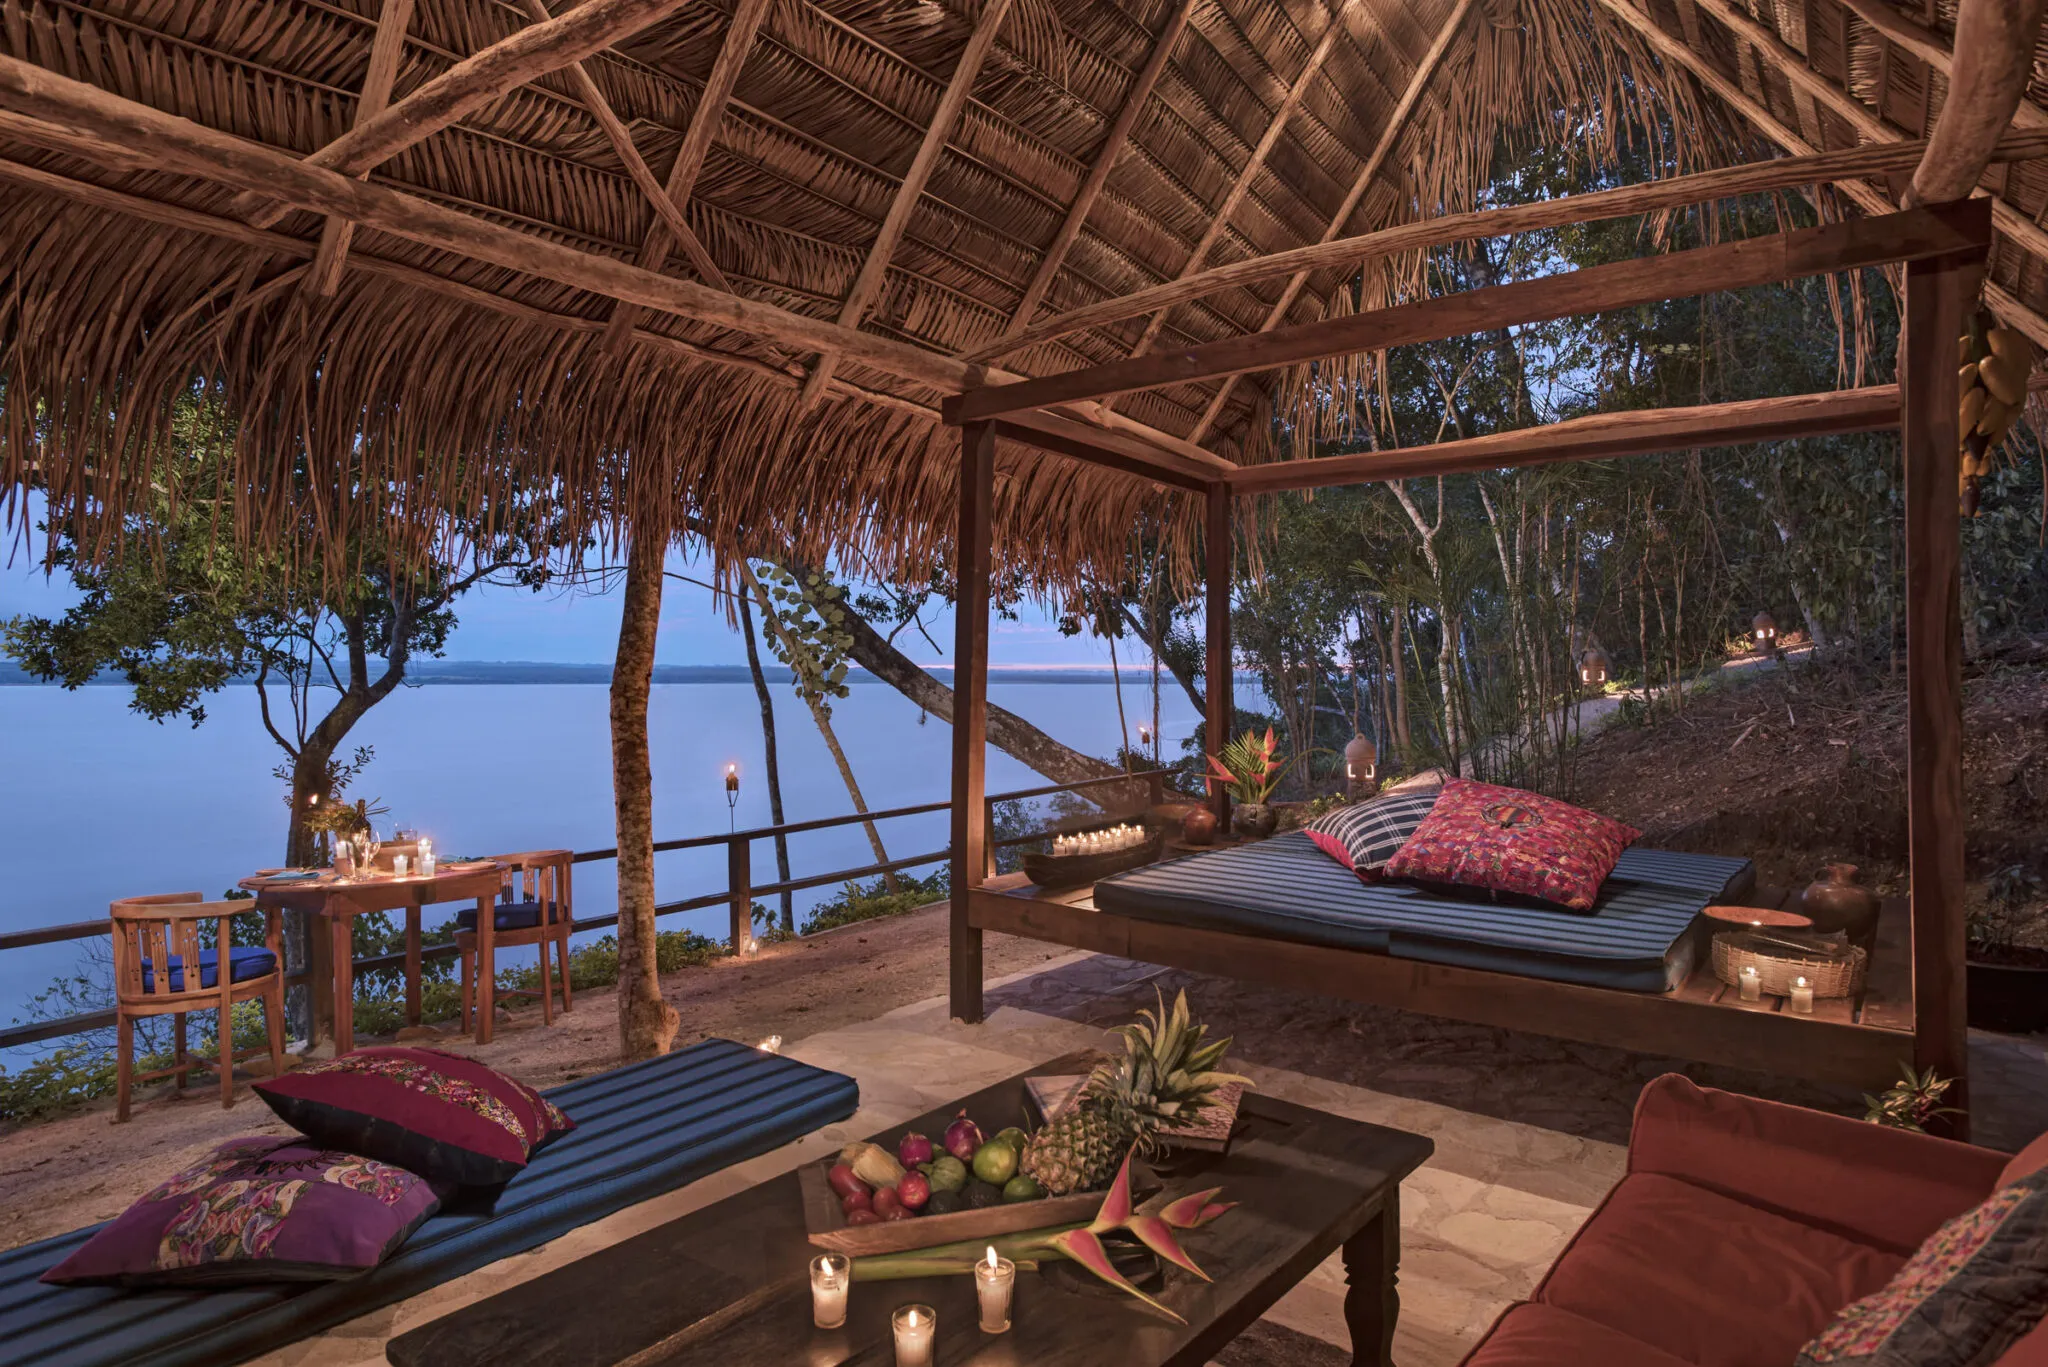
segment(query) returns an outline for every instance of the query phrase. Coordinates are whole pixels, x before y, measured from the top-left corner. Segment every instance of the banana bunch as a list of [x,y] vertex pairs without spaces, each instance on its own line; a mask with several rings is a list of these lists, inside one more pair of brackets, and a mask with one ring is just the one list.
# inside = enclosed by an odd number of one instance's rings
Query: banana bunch
[[1989,314],[1980,309],[1971,319],[1968,331],[1959,338],[1959,408],[1958,429],[1962,443],[1959,497],[1964,515],[1977,516],[1982,478],[1990,472],[1990,451],[2002,441],[2025,407],[2032,356],[2028,343],[2019,333],[1994,326]]

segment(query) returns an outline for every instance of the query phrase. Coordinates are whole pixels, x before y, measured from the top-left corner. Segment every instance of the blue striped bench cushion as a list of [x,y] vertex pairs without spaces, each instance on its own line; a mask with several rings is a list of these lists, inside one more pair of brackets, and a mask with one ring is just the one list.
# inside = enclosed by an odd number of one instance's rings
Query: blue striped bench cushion
[[1456,899],[1395,882],[1368,885],[1317,849],[1305,833],[1291,832],[1271,839],[1148,866],[1096,883],[1093,903],[1102,911],[1139,918],[1625,990],[1662,992],[1682,982],[1692,969],[1697,937],[1689,933],[1704,906],[1743,894],[1754,883],[1754,867],[1745,859],[1638,848],[1625,850],[1590,914]]
[[84,1243],[99,1225],[0,1254],[0,1360],[52,1367],[223,1367],[292,1343],[506,1257],[533,1248],[618,1210],[681,1186],[851,1116],[859,1101],[853,1078],[716,1038],[656,1059],[589,1077],[546,1092],[579,1126],[540,1152],[485,1211],[449,1211],[430,1218],[393,1257],[369,1273],[337,1282],[231,1290],[138,1292],[43,1285],[37,1277]]

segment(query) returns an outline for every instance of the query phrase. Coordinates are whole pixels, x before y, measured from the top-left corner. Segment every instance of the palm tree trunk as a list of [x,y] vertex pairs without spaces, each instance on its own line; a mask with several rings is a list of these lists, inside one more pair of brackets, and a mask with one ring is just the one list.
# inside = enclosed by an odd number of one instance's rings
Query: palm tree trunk
[[662,570],[668,539],[649,527],[636,529],[630,545],[621,624],[610,697],[617,844],[619,976],[617,994],[622,1058],[631,1062],[667,1053],[679,1025],[679,1014],[663,1000],[658,982],[653,855],[651,762],[648,735],[648,706],[663,585]]
[[[736,596],[751,676],[761,714],[765,765],[771,812],[771,824],[780,827],[786,821],[780,783],[777,735],[772,696],[765,679],[754,634],[749,597],[743,593]],[[786,883],[791,879],[788,836],[779,834],[773,838],[779,881]],[[780,895],[780,918],[783,931],[794,931],[792,892],[785,890]]]

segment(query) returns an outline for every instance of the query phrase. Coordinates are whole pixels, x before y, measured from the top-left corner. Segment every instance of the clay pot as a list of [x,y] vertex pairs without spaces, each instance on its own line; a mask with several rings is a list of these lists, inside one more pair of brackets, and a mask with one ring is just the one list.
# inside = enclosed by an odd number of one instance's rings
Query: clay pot
[[1189,810],[1181,820],[1182,837],[1185,843],[1192,846],[1207,846],[1215,840],[1218,824],[1215,813],[1207,807],[1196,807]]
[[1278,812],[1272,805],[1261,803],[1248,803],[1234,806],[1232,820],[1233,833],[1246,840],[1257,840],[1266,838],[1273,834],[1278,822]]
[[1812,921],[1814,931],[1824,934],[1842,931],[1853,941],[1863,941],[1874,931],[1879,909],[1879,900],[1874,893],[1856,881],[1857,867],[1846,862],[1827,865],[1828,876],[1811,884],[1802,895],[1801,908]]

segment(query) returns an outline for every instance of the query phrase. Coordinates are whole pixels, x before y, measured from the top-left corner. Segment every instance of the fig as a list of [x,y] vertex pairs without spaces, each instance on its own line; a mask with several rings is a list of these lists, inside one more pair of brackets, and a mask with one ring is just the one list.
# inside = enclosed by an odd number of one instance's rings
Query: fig
[[976,1150],[982,1146],[983,1140],[979,1127],[968,1117],[963,1109],[945,1131],[943,1145],[947,1152],[964,1164],[970,1163]]
[[872,1199],[872,1208],[875,1213],[885,1219],[890,1218],[892,1211],[902,1210],[902,1203],[895,1189],[886,1187],[877,1189]]
[[843,1198],[857,1192],[865,1193],[870,1190],[869,1185],[856,1175],[852,1167],[845,1163],[834,1164],[828,1174],[828,1183],[835,1193]]
[[904,1206],[914,1211],[923,1207],[928,1201],[931,1191],[928,1179],[921,1174],[913,1172],[905,1175],[894,1190],[898,1201]]
[[860,1209],[847,1214],[846,1221],[849,1226],[869,1225],[882,1222],[882,1217],[878,1215],[871,1209]]
[[932,1160],[935,1149],[927,1135],[912,1132],[904,1135],[899,1142],[897,1152],[898,1159],[906,1169],[916,1167]]
[[842,1199],[842,1212],[849,1216],[857,1210],[872,1209],[872,1196],[866,1189],[846,1193]]

